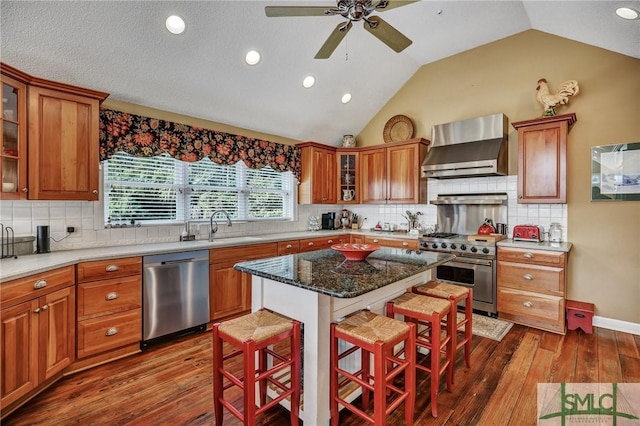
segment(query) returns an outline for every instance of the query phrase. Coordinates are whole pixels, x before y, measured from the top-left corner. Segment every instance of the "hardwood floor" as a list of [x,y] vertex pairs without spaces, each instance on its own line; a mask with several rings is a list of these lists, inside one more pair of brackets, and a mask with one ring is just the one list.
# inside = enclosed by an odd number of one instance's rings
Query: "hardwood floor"
[[[465,368],[462,353],[458,353],[454,390],[447,393],[442,382],[439,399],[439,418],[433,419],[430,413],[428,374],[418,373],[419,394],[416,403],[415,425],[532,425],[536,423],[536,384],[542,382],[640,382],[640,336],[594,328],[594,334],[588,335],[580,331],[570,331],[564,336],[515,325],[501,343],[473,336],[472,368]],[[149,350],[143,353],[64,378],[1,422],[5,426],[20,425],[213,425],[211,335],[207,332]],[[257,419],[260,425],[288,425],[288,410],[277,407]],[[339,425],[352,426],[364,424],[358,417],[342,411]],[[404,424],[402,410],[396,410],[388,424],[400,425]],[[229,414],[225,412],[225,424],[232,425],[240,424]]]

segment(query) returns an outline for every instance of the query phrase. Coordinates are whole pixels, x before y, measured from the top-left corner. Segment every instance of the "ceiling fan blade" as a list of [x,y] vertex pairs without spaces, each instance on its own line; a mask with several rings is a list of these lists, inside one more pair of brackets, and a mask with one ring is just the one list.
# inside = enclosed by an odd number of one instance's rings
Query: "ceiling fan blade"
[[267,17],[279,17],[302,16],[325,16],[325,11],[334,7],[330,6],[325,7],[307,6],[265,6],[265,12]]
[[352,27],[352,23],[348,22],[347,24],[343,23],[338,24],[318,52],[314,58],[317,59],[325,59],[329,58],[334,51],[348,32]]
[[[376,12],[381,12],[408,5],[414,3],[418,2],[420,0],[387,0],[387,5],[383,8],[377,8],[381,6],[376,5]],[[381,0],[378,4],[382,3]]]
[[369,21],[377,23],[374,29],[368,22],[364,22],[364,28],[384,43],[387,44],[390,48],[399,53],[407,47],[412,44],[412,41],[396,29],[381,18],[377,16],[373,16],[368,18]]

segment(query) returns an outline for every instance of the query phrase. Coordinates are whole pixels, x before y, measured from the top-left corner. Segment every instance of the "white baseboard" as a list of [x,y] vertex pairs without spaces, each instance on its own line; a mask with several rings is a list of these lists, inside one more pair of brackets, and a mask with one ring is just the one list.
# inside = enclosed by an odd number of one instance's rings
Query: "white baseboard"
[[604,328],[612,330],[624,332],[637,335],[640,335],[640,324],[624,321],[597,316],[593,316],[592,321],[592,325],[598,327]]

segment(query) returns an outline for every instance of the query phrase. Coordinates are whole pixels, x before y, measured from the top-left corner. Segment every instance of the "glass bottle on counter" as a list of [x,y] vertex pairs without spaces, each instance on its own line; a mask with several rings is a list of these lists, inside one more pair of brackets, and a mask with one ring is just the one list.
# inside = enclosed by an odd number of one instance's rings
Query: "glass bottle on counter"
[[549,238],[550,242],[554,242],[558,243],[562,241],[562,229],[560,224],[558,223],[551,223],[549,231]]

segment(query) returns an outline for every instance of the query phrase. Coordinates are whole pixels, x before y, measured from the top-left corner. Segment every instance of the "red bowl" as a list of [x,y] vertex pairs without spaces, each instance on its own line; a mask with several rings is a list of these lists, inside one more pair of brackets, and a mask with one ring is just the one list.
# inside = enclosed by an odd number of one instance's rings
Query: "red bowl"
[[332,249],[338,251],[344,255],[346,259],[356,261],[364,260],[368,255],[377,250],[381,248],[379,245],[369,244],[350,244],[346,243],[344,244],[336,244],[331,246]]

